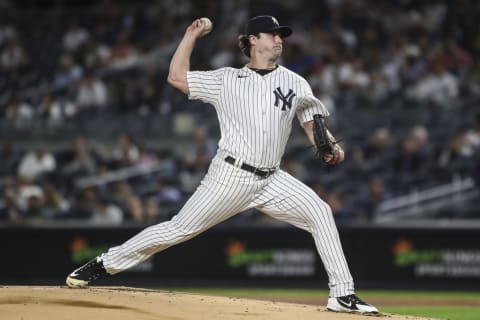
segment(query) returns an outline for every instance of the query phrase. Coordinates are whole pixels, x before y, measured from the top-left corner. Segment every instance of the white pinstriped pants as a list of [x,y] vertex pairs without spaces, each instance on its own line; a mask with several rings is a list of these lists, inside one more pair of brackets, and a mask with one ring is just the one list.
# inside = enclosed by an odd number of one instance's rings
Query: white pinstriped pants
[[198,188],[177,215],[170,220],[148,227],[121,245],[111,248],[103,256],[104,266],[111,275],[135,266],[154,254],[177,244],[188,240],[240,212],[253,207],[275,218],[289,223],[311,233],[329,278],[330,296],[337,297],[354,293],[353,280],[346,261],[330,207],[307,186],[283,170],[278,170],[272,175],[265,179],[229,164],[224,161],[224,155],[220,152],[213,160],[208,172]]

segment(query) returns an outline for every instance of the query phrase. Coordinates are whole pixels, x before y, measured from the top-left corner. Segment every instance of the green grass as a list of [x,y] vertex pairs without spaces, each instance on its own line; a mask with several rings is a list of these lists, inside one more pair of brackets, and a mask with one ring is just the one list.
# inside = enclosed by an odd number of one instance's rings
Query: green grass
[[[377,299],[381,301],[388,300],[395,301],[395,299],[412,299],[420,301],[431,301],[433,305],[405,306],[391,306],[391,302],[388,306],[377,305],[383,311],[381,312],[426,317],[431,318],[455,320],[480,320],[480,306],[477,305],[480,300],[480,292],[454,292],[420,291],[393,291],[363,290],[359,292],[359,296],[367,301]],[[213,295],[226,296],[247,297],[261,299],[275,300],[275,298],[290,297],[295,297],[296,299],[307,298],[305,299],[318,298],[321,305],[328,295],[328,291],[324,290],[306,289],[252,289],[204,288],[173,288],[170,290],[177,291],[201,293]],[[463,306],[449,305],[441,306],[435,305],[435,301],[443,301],[448,299],[453,305],[457,301],[462,303],[466,303],[470,302],[471,306]]]
[[419,316],[442,319],[459,320],[476,320],[480,319],[480,307],[476,306],[475,307],[469,306],[470,307],[462,306],[410,306],[406,307],[381,307],[382,312],[406,315],[410,315]]

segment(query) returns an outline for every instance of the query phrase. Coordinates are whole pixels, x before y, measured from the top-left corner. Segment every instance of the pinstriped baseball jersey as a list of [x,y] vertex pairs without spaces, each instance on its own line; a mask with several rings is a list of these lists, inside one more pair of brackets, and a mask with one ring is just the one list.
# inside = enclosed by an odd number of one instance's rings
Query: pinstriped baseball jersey
[[271,168],[278,167],[291,131],[292,121],[295,115],[302,124],[313,119],[313,114],[322,114],[328,117],[328,111],[318,99],[314,96],[310,87],[305,79],[293,72],[281,66],[264,76],[261,75],[245,66],[241,69],[229,68],[223,68],[212,71],[188,71],[188,79],[190,94],[189,98],[201,100],[214,106],[218,115],[221,132],[221,138],[219,142],[219,148],[236,158],[260,168]]
[[[348,296],[354,292],[353,281],[341,245],[330,207],[302,182],[278,168],[290,131],[295,114],[301,123],[312,120],[315,113],[328,115],[327,111],[318,99],[314,97],[308,84],[303,78],[282,67],[262,76],[246,67],[241,69],[225,68],[213,71],[202,71],[188,72],[187,77],[190,95],[190,99],[199,99],[213,105],[217,112],[221,129],[219,148],[205,177],[195,192],[176,216],[170,220],[147,228],[123,244],[109,249],[102,257],[105,268],[111,274],[118,273],[143,261],[154,254],[191,238],[240,212],[254,208],[275,218],[292,224],[311,233],[329,278],[330,297]],[[241,167],[243,163],[259,168],[277,168],[269,177],[262,177]],[[229,156],[236,160],[233,164],[226,161]]]
[[[314,114],[328,115],[328,111],[312,93],[310,86],[302,77],[279,65],[273,70],[251,70],[246,66],[240,69],[226,68],[210,71],[188,71],[185,78],[184,70],[189,68],[187,61],[190,57],[196,36],[205,35],[199,20],[195,20],[188,28],[172,59],[169,74],[169,82],[184,93],[189,93],[189,98],[201,100],[214,106],[218,116],[221,132],[219,147],[206,175],[194,193],[178,213],[170,220],[148,227],[121,245],[111,248],[99,258],[108,274],[114,274],[132,267],[161,251],[192,238],[221,222],[247,209],[254,208],[270,216],[310,232],[329,278],[330,297],[342,297],[354,294],[354,284],[343,251],[330,206],[321,199],[314,191],[279,167],[291,131],[293,119],[296,115],[301,124],[313,120]],[[289,27],[279,25],[277,20],[270,16],[258,16],[250,19],[246,29],[246,35],[239,35],[240,46],[255,67],[269,65],[280,56],[282,39],[293,33]],[[307,135],[311,134],[310,127],[306,126]],[[258,38],[246,38],[261,33]],[[250,48],[244,41],[249,40]]]

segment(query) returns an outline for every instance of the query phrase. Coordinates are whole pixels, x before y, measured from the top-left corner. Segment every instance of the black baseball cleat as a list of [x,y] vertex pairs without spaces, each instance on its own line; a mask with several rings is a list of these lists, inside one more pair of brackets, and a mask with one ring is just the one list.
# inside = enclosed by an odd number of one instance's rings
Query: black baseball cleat
[[328,300],[327,309],[331,311],[340,312],[368,313],[375,314],[379,312],[377,308],[365,302],[358,298],[354,293],[350,295],[334,298],[329,298]]
[[107,273],[104,267],[102,257],[98,256],[79,268],[75,270],[67,277],[66,282],[67,286],[71,288],[84,288],[88,286],[90,282],[95,280],[106,275]]

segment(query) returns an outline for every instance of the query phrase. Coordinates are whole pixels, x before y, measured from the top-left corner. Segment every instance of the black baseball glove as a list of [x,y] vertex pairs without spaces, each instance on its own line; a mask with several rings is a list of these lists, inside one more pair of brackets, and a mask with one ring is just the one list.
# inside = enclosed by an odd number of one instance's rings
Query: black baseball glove
[[327,164],[332,166],[336,165],[339,161],[339,150],[336,145],[340,141],[334,141],[332,136],[328,134],[324,115],[315,114],[313,118],[313,134],[316,150],[316,155],[319,159]]

